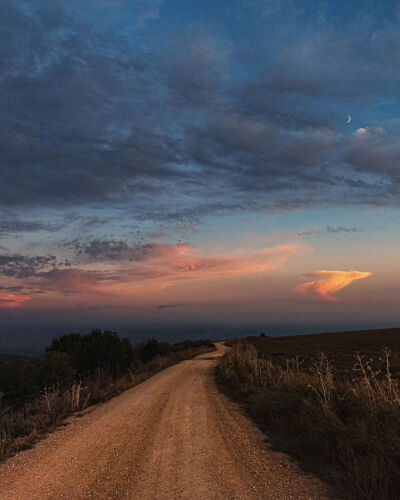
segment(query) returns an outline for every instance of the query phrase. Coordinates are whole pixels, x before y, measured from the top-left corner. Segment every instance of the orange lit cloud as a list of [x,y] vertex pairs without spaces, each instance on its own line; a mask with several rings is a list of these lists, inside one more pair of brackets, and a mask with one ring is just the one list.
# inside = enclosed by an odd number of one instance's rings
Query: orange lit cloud
[[300,294],[317,296],[328,301],[337,301],[341,300],[334,296],[335,293],[349,285],[354,281],[372,276],[371,272],[352,271],[322,270],[316,272],[303,274],[305,275],[303,276],[320,278],[297,286],[294,290]]
[[17,307],[21,305],[25,302],[31,299],[30,298],[29,296],[16,295],[7,293],[0,293],[0,309],[4,309],[13,308]]
[[162,277],[172,280],[206,278],[219,276],[224,277],[263,273],[276,268],[283,264],[289,256],[306,250],[305,245],[291,243],[254,251],[240,251],[228,254],[208,256],[197,255],[192,247],[188,245],[178,245],[174,254],[169,249],[165,256],[161,255],[148,261],[147,265],[134,266],[131,271],[132,280],[141,280]]
[[[291,243],[253,251],[240,251],[226,254],[206,256],[197,254],[194,248],[183,244],[172,253],[170,247],[166,252],[150,259],[143,263],[137,264],[132,267],[125,273],[124,282],[117,283],[112,287],[116,293],[124,294],[145,289],[159,290],[184,280],[195,280],[222,277],[226,278],[240,276],[262,274],[277,268],[284,264],[291,255],[305,252],[309,248],[299,244]],[[145,286],[145,282],[152,284]]]
[[[110,301],[112,296],[119,297],[156,292],[186,280],[200,280],[262,274],[278,268],[285,263],[290,256],[307,251],[309,247],[296,243],[289,243],[268,248],[254,249],[243,249],[239,251],[210,255],[188,244],[166,245],[148,245],[141,248],[130,248],[129,258],[133,260],[133,249],[136,253],[136,261],[126,260],[124,253],[122,261],[116,259],[120,248],[115,245],[111,248],[98,245],[91,247],[90,251],[100,253],[101,262],[88,263],[84,268],[72,267],[62,268],[54,267],[48,270],[40,270],[23,279],[26,285],[38,289],[47,297],[53,293],[62,294],[64,300],[65,296],[74,294],[107,295]],[[14,307],[28,299],[15,296],[13,300],[3,301],[8,307]],[[113,251],[111,260],[106,269],[102,260]],[[44,295],[35,296],[35,305],[39,300],[43,301]]]

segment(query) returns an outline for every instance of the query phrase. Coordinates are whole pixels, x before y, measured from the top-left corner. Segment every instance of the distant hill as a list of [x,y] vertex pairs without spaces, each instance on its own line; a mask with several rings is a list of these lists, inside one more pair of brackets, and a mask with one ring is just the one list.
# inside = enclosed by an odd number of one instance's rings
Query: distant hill
[[4,356],[13,358],[18,357],[22,357],[41,356],[45,351],[43,347],[43,349],[37,348],[22,348],[8,347],[0,346],[0,356]]

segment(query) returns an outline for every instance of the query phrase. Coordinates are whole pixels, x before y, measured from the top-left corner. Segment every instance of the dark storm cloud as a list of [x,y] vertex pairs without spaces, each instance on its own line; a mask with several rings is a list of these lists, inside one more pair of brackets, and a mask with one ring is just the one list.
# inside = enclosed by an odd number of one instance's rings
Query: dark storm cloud
[[0,286],[0,290],[4,290],[14,292],[19,292],[23,291],[25,287],[23,286],[10,286],[8,287],[4,286]]
[[35,232],[41,231],[54,232],[60,229],[61,225],[45,223],[38,221],[28,220],[24,220],[16,216],[11,215],[9,216],[0,216],[0,238],[12,233]]
[[160,254],[168,245],[160,245],[152,243],[131,245],[127,242],[122,240],[110,240],[94,239],[86,244],[82,244],[76,241],[76,250],[78,254],[85,255],[91,259],[97,261],[141,261]]
[[349,228],[341,226],[334,227],[329,225],[326,227],[326,231],[329,233],[353,233],[360,232],[361,230],[357,228]]
[[0,273],[7,277],[23,280],[24,286],[6,286],[0,287],[0,289],[17,292],[22,291],[34,294],[41,294],[47,291],[58,291],[70,293],[92,292],[96,292],[101,284],[116,281],[120,282],[123,278],[124,270],[116,271],[99,271],[87,270],[68,266],[64,267],[67,263],[57,261],[56,257],[52,256],[25,256],[17,254],[13,255],[0,255]]
[[351,164],[355,166],[362,171],[378,174],[382,174],[394,182],[400,182],[400,176],[399,168],[400,162],[400,137],[386,133],[383,129],[379,128],[362,128],[354,135],[345,154],[345,159]]
[[327,225],[325,229],[319,230],[307,230],[301,231],[297,233],[299,236],[309,236],[313,234],[320,234],[325,232],[328,233],[332,234],[345,233],[355,233],[362,232],[362,229],[351,227],[347,227],[339,226],[335,227],[333,226]]
[[270,69],[269,76],[265,80],[266,86],[273,91],[282,92],[299,92],[304,94],[349,97],[386,95],[393,95],[397,90],[400,74],[400,65],[397,52],[400,41],[400,34],[397,28],[390,26],[381,31],[376,31],[371,34],[366,28],[359,25],[353,28],[350,34],[340,36],[336,33],[330,32],[319,33],[303,40],[297,40],[280,48],[279,57]]
[[[182,130],[183,139],[173,140],[169,137],[170,131],[163,122],[174,110],[165,108],[165,104],[154,99],[154,79],[160,74],[156,66],[149,66],[142,54],[128,55],[115,39],[93,32],[89,43],[79,24],[74,25],[62,10],[55,8],[37,13],[34,17],[9,7],[6,13],[17,30],[7,32],[14,56],[5,57],[4,92],[6,96],[4,125],[8,128],[3,137],[2,177],[6,182],[0,187],[1,201],[8,204],[67,204],[106,203],[161,190],[163,181],[180,177],[199,185],[220,178],[219,171],[208,172],[208,176],[195,175],[182,169],[171,168],[179,161],[194,161],[190,145],[203,139],[203,129]],[[171,71],[170,88],[174,95],[179,95],[189,104],[210,100],[220,83],[230,49],[217,37],[199,33],[195,36],[183,35],[175,41],[169,57]],[[221,117],[205,131],[214,141],[239,153],[253,148],[258,139],[251,139],[252,124],[244,121],[224,130],[232,116]],[[275,143],[274,156],[280,156],[282,150],[288,158],[300,155],[300,162],[309,162],[307,150],[314,154],[319,149],[310,147],[310,133],[306,131],[303,146],[301,138],[293,138],[294,147],[289,148],[277,145],[279,129],[273,131]],[[202,164],[223,167],[221,156],[206,150]],[[235,131],[230,146],[223,138]],[[61,36],[58,30],[68,25],[68,31]],[[9,126],[12,120],[18,127]],[[236,140],[243,134],[244,140]]]
[[1,3],[0,8],[3,21],[2,26],[3,49],[0,62],[2,69],[1,90],[2,112],[0,144],[1,152],[0,174],[3,181],[0,187],[1,202],[8,205],[33,204],[43,205],[100,202],[114,196],[122,198],[147,189],[146,179],[162,178],[169,175],[164,163],[175,158],[167,134],[160,123],[160,116],[150,117],[145,108],[159,109],[153,86],[158,67],[149,67],[147,55],[129,51],[117,37],[109,37],[75,21],[59,8],[46,7],[32,15]]
[[13,255],[0,255],[0,273],[6,276],[18,278],[26,278],[34,276],[42,269],[56,265],[57,259],[56,257],[51,255],[41,256],[27,256],[19,254],[15,254]]
[[400,32],[398,28],[399,11],[396,2],[384,2],[354,0],[351,5],[345,2],[298,2],[294,0],[282,0],[278,2],[267,0],[255,0],[254,5],[269,23],[273,23],[278,28],[268,33],[268,43],[261,47],[258,63],[260,69],[258,83],[278,94],[291,93],[309,95],[313,97],[320,96],[347,98],[362,98],[365,104],[366,97],[382,95],[386,98],[390,95],[396,95],[400,73],[398,50],[400,39]]
[[7,292],[18,293],[26,293],[30,295],[41,295],[45,293],[45,291],[39,289],[33,288],[30,286],[0,286],[0,290],[3,290]]
[[[375,98],[392,95],[399,85],[400,67],[397,56],[400,34],[396,26],[383,30],[355,28],[343,37],[332,31],[318,31],[323,21],[316,23],[316,31],[306,37],[294,30],[292,38],[271,35],[270,43],[252,48],[253,60],[239,54],[228,34],[189,25],[175,33],[158,32],[147,38],[139,28],[160,16],[160,0],[135,4],[131,32],[121,20],[128,4],[121,2],[25,3],[0,2],[1,29],[0,130],[0,204],[9,207],[84,207],[127,210],[136,221],[153,220],[194,224],[212,214],[225,214],[235,210],[282,209],[341,203],[390,203],[398,196],[400,181],[397,173],[399,138],[370,128],[367,141],[357,136],[346,138],[335,130],[340,99],[364,99],[372,105]],[[110,259],[135,258],[139,249],[117,240],[84,249],[88,257]],[[0,233],[58,230],[56,225],[17,217],[10,221],[0,219]],[[86,229],[109,224],[109,217],[95,216],[78,222]],[[267,19],[274,15],[275,9],[264,3],[262,10]],[[293,14],[296,5],[290,2],[290,24],[305,13]]]
[[157,308],[162,310],[163,309],[168,309],[175,308],[183,306],[183,304],[160,304],[162,305],[158,305]]
[[145,262],[174,255],[187,248],[187,244],[169,244],[147,243],[140,243],[132,244],[124,240],[108,239],[92,239],[87,242],[76,240],[66,243],[64,246],[72,248],[77,256],[78,260],[90,262],[136,262],[138,263]]
[[228,67],[230,55],[230,45],[226,39],[215,34],[211,34],[193,27],[171,39],[166,55],[167,71],[169,78],[169,87],[171,95],[177,104],[190,105],[201,105],[208,106],[216,101],[217,96],[221,92]]
[[330,151],[335,146],[336,138],[334,133],[327,129],[306,128],[302,130],[285,128],[269,121],[261,121],[253,119],[248,119],[230,114],[219,116],[211,122],[208,129],[209,139],[215,142],[220,147],[222,146],[225,153],[255,154],[269,162],[272,171],[274,165],[287,167],[297,172],[299,167],[303,167],[319,165]]

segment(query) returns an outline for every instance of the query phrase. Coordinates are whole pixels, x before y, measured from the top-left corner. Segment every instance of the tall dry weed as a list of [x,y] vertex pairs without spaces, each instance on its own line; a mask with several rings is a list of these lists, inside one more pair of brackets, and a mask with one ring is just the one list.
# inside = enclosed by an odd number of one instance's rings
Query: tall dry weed
[[390,350],[385,350],[382,354],[386,369],[381,372],[372,368],[372,361],[356,353],[352,378],[335,377],[335,368],[323,353],[315,360],[310,372],[301,370],[301,361],[296,358],[287,360],[286,366],[279,365],[258,355],[257,350],[250,342],[237,343],[225,356],[218,369],[219,380],[226,384],[234,394],[246,401],[249,409],[279,448],[293,454],[307,467],[319,473],[334,486],[335,492],[345,498],[358,499],[390,500],[400,498],[400,394],[399,381],[392,377],[390,369]]

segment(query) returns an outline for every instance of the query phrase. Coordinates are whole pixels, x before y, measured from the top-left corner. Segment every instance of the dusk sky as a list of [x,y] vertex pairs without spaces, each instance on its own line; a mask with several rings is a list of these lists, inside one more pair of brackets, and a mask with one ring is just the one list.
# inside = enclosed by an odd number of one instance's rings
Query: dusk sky
[[185,326],[205,325],[252,326],[290,333],[400,325],[400,211],[400,3],[388,1],[194,0],[0,0],[0,345],[11,345],[13,332],[53,327],[58,331],[89,328],[129,328],[138,325]]

